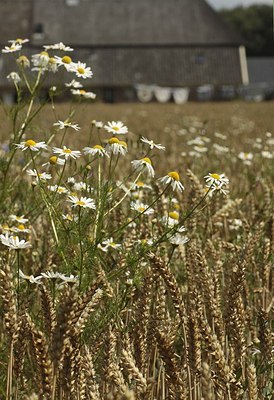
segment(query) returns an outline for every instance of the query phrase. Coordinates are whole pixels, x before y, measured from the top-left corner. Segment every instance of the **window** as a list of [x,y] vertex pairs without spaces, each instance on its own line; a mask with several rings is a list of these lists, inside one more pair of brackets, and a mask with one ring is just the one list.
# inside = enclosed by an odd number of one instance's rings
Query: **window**
[[44,39],[44,27],[42,23],[37,23],[34,28],[33,38],[37,40],[41,40]]
[[66,5],[69,6],[78,6],[80,2],[80,0],[64,0],[66,1]]
[[198,53],[200,54],[196,54],[195,59],[195,63],[199,65],[201,65],[205,64],[206,58],[204,54],[202,53]]

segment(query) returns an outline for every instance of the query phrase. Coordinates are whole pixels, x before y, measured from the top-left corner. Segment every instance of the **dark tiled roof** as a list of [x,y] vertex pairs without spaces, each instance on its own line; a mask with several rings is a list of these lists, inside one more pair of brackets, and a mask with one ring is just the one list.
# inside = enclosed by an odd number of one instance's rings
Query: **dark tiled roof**
[[21,38],[30,38],[32,30],[31,22],[32,10],[32,0],[0,0],[0,44],[6,44],[8,40],[12,39]]
[[251,84],[254,83],[265,83],[263,82],[270,83],[274,83],[274,57],[259,58],[257,57],[249,57],[251,58],[247,58],[248,69],[249,75],[249,80]]
[[43,26],[45,36],[43,42],[51,43],[59,41],[76,46],[97,46],[130,45],[134,44],[145,45],[150,44],[159,45],[164,44],[207,45],[240,43],[239,37],[227,27],[221,19],[204,0],[78,0],[79,6],[67,6],[67,0],[35,0],[33,19],[34,26]]

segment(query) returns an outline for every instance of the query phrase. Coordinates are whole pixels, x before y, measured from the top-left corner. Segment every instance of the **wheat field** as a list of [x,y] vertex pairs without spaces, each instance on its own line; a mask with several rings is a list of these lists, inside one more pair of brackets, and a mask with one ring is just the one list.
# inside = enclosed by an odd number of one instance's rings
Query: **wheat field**
[[274,236],[273,201],[273,145],[271,104],[221,103],[191,103],[180,106],[172,104],[121,104],[109,105],[80,100],[64,104],[55,102],[55,88],[50,94],[47,104],[38,95],[44,74],[51,74],[54,63],[43,53],[31,61],[38,69],[29,72],[26,60],[17,60],[18,76],[13,76],[18,102],[14,105],[1,107],[0,202],[0,399],[83,400],[134,400],[260,400],[273,398],[273,258]]

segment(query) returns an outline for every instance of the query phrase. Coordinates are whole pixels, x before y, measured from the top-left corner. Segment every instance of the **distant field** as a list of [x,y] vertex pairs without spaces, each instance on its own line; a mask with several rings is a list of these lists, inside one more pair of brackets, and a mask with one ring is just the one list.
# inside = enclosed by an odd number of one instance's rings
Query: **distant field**
[[[165,128],[169,128],[174,139],[173,133],[186,125],[185,117],[194,116],[203,121],[208,131],[216,130],[220,131],[237,130],[244,125],[246,126],[243,133],[253,136],[259,135],[265,132],[273,130],[273,114],[274,106],[273,102],[257,103],[231,102],[221,103],[216,102],[212,103],[188,103],[184,105],[164,104],[153,103],[149,104],[129,103],[111,104],[96,103],[78,107],[76,105],[76,115],[72,118],[83,127],[90,123],[93,119],[105,121],[121,119],[123,122],[128,124],[130,130],[137,134],[147,135],[158,139],[165,140],[169,138],[169,134]],[[62,119],[67,117],[70,108],[70,104],[60,104],[56,106],[57,117]],[[0,109],[1,127],[1,137],[7,137],[8,131],[7,122],[3,115],[3,108]],[[49,106],[47,106],[48,110],[48,116],[45,121],[40,121],[48,128],[49,121],[56,122]]]

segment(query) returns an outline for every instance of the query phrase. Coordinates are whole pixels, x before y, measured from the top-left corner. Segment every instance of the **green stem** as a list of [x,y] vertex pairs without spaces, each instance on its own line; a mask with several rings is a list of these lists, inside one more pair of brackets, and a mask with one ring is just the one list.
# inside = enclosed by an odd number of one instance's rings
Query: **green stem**
[[80,256],[80,263],[79,280],[79,289],[81,289],[82,280],[83,274],[83,248],[82,244],[81,229],[81,208],[79,205],[78,218],[78,230],[79,238]]
[[19,311],[20,301],[20,273],[19,275],[20,267],[20,250],[17,249],[16,251],[17,259],[17,308]]

